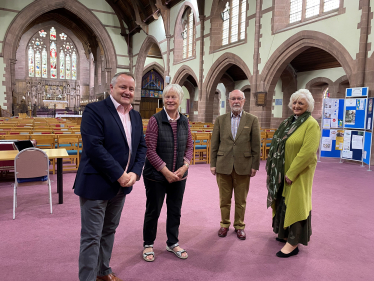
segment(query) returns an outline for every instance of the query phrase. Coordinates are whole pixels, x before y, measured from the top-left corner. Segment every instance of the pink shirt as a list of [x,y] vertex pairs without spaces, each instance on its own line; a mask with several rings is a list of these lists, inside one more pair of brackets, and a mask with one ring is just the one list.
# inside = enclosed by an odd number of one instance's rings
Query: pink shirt
[[130,161],[132,147],[131,144],[131,138],[132,130],[131,121],[129,113],[132,108],[133,108],[131,104],[125,108],[125,107],[120,104],[110,95],[110,97],[116,109],[120,119],[123,125],[127,141],[129,148],[129,156],[127,164],[125,171],[127,171],[128,166]]

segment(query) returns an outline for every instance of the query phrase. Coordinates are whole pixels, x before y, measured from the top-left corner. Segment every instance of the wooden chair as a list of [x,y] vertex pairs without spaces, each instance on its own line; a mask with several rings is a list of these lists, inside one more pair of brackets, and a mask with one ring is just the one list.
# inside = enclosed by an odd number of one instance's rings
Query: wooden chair
[[264,142],[263,143],[263,148],[264,160],[266,160],[268,155],[268,151],[269,151],[273,136],[274,136],[274,132],[266,132],[266,137]]
[[79,135],[75,134],[59,134],[61,135],[57,135],[57,148],[65,148],[69,154],[69,158],[65,158],[64,160],[63,171],[75,171],[77,170],[79,166],[80,154],[79,139]]
[[209,157],[210,152],[210,148],[211,134],[209,133],[193,133],[193,153],[192,164],[203,162],[208,163],[210,163],[210,155]]
[[265,155],[265,149],[264,149],[266,145],[266,141],[265,143],[266,137],[266,133],[265,131],[261,131],[260,135],[261,145],[261,160],[266,160]]
[[29,140],[30,138],[30,134],[8,134],[10,135],[6,135],[2,136],[5,137],[2,139],[7,140]]

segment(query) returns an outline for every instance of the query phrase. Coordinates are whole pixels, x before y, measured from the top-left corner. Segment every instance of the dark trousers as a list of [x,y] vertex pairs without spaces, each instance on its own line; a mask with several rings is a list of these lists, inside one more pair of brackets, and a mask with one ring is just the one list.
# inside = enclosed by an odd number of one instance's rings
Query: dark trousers
[[112,273],[112,270],[109,265],[113,246],[115,233],[119,223],[126,196],[121,188],[117,195],[113,198],[109,200],[90,200],[80,197],[81,219],[81,235],[79,261],[79,281],[95,281],[97,276],[103,276]]
[[144,245],[153,245],[156,238],[158,220],[163,204],[166,193],[167,214],[166,227],[167,239],[167,245],[170,246],[180,241],[178,239],[182,202],[185,189],[186,179],[173,183],[152,181],[144,178],[147,199],[143,230],[143,235]]

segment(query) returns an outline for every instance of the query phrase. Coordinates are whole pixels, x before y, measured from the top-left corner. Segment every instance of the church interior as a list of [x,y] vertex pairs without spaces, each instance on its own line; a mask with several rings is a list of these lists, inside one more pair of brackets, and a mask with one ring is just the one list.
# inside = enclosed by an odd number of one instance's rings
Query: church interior
[[[25,135],[32,135],[37,139],[36,133],[56,134],[56,146],[62,129],[78,135],[81,117],[87,105],[109,97],[111,79],[117,72],[129,72],[134,75],[136,84],[133,108],[141,114],[145,131],[149,119],[163,107],[162,95],[164,87],[171,83],[180,85],[185,93],[178,112],[187,116],[195,132],[211,133],[216,117],[231,111],[228,100],[230,92],[237,89],[245,94],[244,110],[256,116],[264,133],[262,160],[266,159],[266,138],[270,138],[274,131],[292,112],[288,105],[291,95],[299,89],[307,89],[312,93],[315,103],[312,115],[323,127],[323,105],[325,99],[344,99],[348,88],[368,87],[368,98],[374,97],[374,34],[372,30],[374,0],[96,0],[0,0],[0,140],[14,139],[10,132],[18,125],[32,123],[29,128],[19,129],[19,139],[26,139]],[[209,150],[196,155],[196,162],[209,163]],[[75,172],[79,164],[79,156],[70,161]],[[11,163],[0,167],[2,178]],[[2,208],[6,215],[0,217],[10,221],[10,213]],[[230,280],[235,279],[222,273],[220,277]],[[182,277],[165,279],[153,280],[182,280]],[[204,280],[217,280],[208,274]],[[361,276],[371,273],[365,268]],[[248,280],[242,274],[237,280]],[[313,275],[308,273],[308,280],[313,280]],[[68,197],[67,202],[78,203]],[[135,272],[131,280],[145,280],[135,278]],[[193,280],[203,280],[195,275]],[[320,280],[345,280],[330,278]],[[365,174],[364,178],[370,180],[370,176]],[[71,188],[66,183],[65,191]],[[368,157],[374,161],[373,154]],[[68,177],[74,174],[66,172]]]

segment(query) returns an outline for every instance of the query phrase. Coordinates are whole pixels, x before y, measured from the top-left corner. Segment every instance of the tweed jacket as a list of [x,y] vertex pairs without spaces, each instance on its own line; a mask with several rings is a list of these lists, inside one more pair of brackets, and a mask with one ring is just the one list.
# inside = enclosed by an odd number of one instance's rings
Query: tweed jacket
[[211,160],[210,167],[216,167],[216,173],[230,175],[235,168],[235,172],[240,175],[250,175],[252,169],[258,170],[260,163],[260,132],[258,118],[251,114],[243,111],[235,139],[233,137],[231,131],[231,112],[220,116],[215,121],[211,142]]

